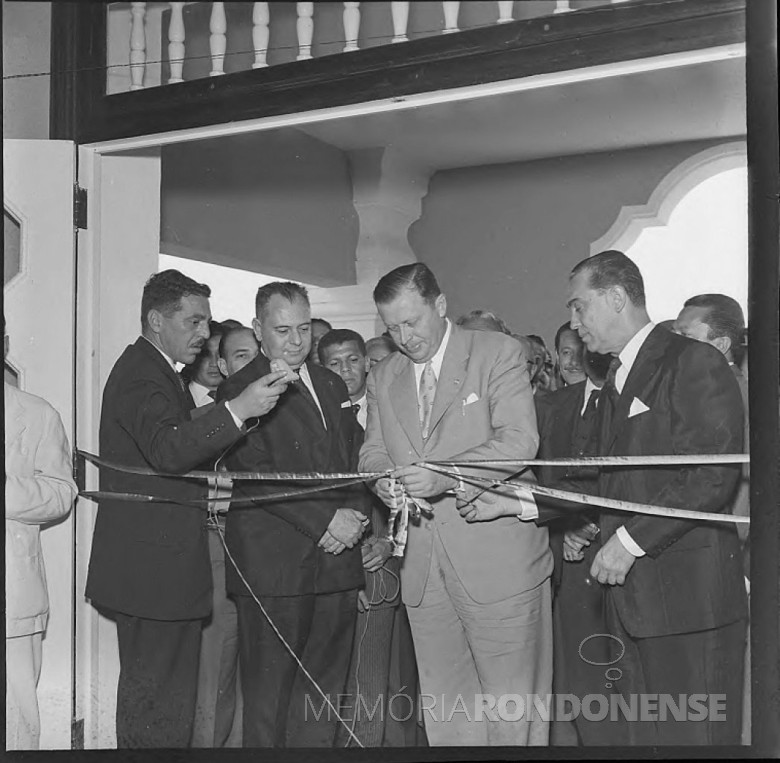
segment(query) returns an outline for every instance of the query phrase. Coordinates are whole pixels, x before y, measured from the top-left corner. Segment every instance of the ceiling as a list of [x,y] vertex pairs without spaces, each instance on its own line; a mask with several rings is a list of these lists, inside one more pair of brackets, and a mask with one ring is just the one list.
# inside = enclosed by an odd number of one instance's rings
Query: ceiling
[[745,61],[742,56],[713,61],[620,75],[420,107],[308,124],[295,128],[343,150],[393,146],[413,162],[433,170],[538,159],[548,157],[625,149],[633,147],[714,138],[741,136],[745,134]]

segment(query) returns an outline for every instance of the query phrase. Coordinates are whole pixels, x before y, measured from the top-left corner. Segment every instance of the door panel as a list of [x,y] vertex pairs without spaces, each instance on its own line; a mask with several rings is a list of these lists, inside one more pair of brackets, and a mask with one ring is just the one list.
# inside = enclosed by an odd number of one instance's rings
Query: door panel
[[[3,140],[4,212],[18,224],[18,261],[14,261],[4,286],[4,310],[10,342],[8,361],[22,390],[45,398],[60,414],[72,446],[74,429],[74,274],[75,254],[72,210],[75,163],[75,148],[69,141]],[[74,567],[73,512],[65,520],[44,529],[41,536],[48,583],[50,610],[47,632],[43,641],[42,667],[38,690],[41,720],[41,749],[71,748],[71,718],[72,720]]]

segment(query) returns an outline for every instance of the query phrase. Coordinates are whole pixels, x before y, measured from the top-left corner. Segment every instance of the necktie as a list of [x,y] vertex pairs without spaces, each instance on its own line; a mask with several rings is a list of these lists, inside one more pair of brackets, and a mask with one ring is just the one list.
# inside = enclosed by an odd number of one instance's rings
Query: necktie
[[434,399],[435,397],[437,380],[430,361],[425,364],[420,380],[419,391],[419,413],[423,440],[428,438]]
[[212,399],[212,400],[216,400],[216,390],[209,390],[207,393],[208,397]]
[[357,416],[362,406],[358,403],[354,403],[351,407],[353,412],[357,418]]
[[323,420],[321,412],[311,392],[303,380],[299,378],[296,381],[292,382],[292,386],[300,393],[302,397],[313,409],[316,414],[317,418],[322,425],[325,426]]
[[585,408],[582,414],[582,419],[584,423],[589,424],[593,419],[597,409],[597,405],[600,393],[600,389],[593,389],[591,392]]
[[616,388],[616,374],[621,365],[620,359],[616,356],[611,361],[603,389],[605,396],[610,402],[614,408],[618,398],[619,398],[619,394]]

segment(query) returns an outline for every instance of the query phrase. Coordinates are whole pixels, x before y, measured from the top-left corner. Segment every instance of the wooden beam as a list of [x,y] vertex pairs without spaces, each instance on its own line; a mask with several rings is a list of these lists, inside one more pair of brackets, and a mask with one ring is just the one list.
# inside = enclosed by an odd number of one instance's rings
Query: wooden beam
[[94,142],[312,110],[573,69],[743,42],[745,0],[648,0],[531,19],[369,49],[226,75],[99,98],[91,118],[78,121],[80,141]]

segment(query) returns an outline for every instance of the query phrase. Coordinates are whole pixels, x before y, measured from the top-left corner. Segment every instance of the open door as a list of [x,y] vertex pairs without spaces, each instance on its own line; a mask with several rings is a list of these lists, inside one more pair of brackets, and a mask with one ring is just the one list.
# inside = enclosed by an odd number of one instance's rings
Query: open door
[[[75,147],[69,141],[3,140],[4,237],[4,311],[10,343],[5,379],[27,392],[44,398],[60,413],[71,444],[74,440],[74,364],[75,246],[73,208],[75,168]],[[74,518],[73,512],[64,520],[45,528],[41,535],[51,609],[43,645],[42,668],[38,690],[41,720],[41,749],[70,749],[73,693]]]

